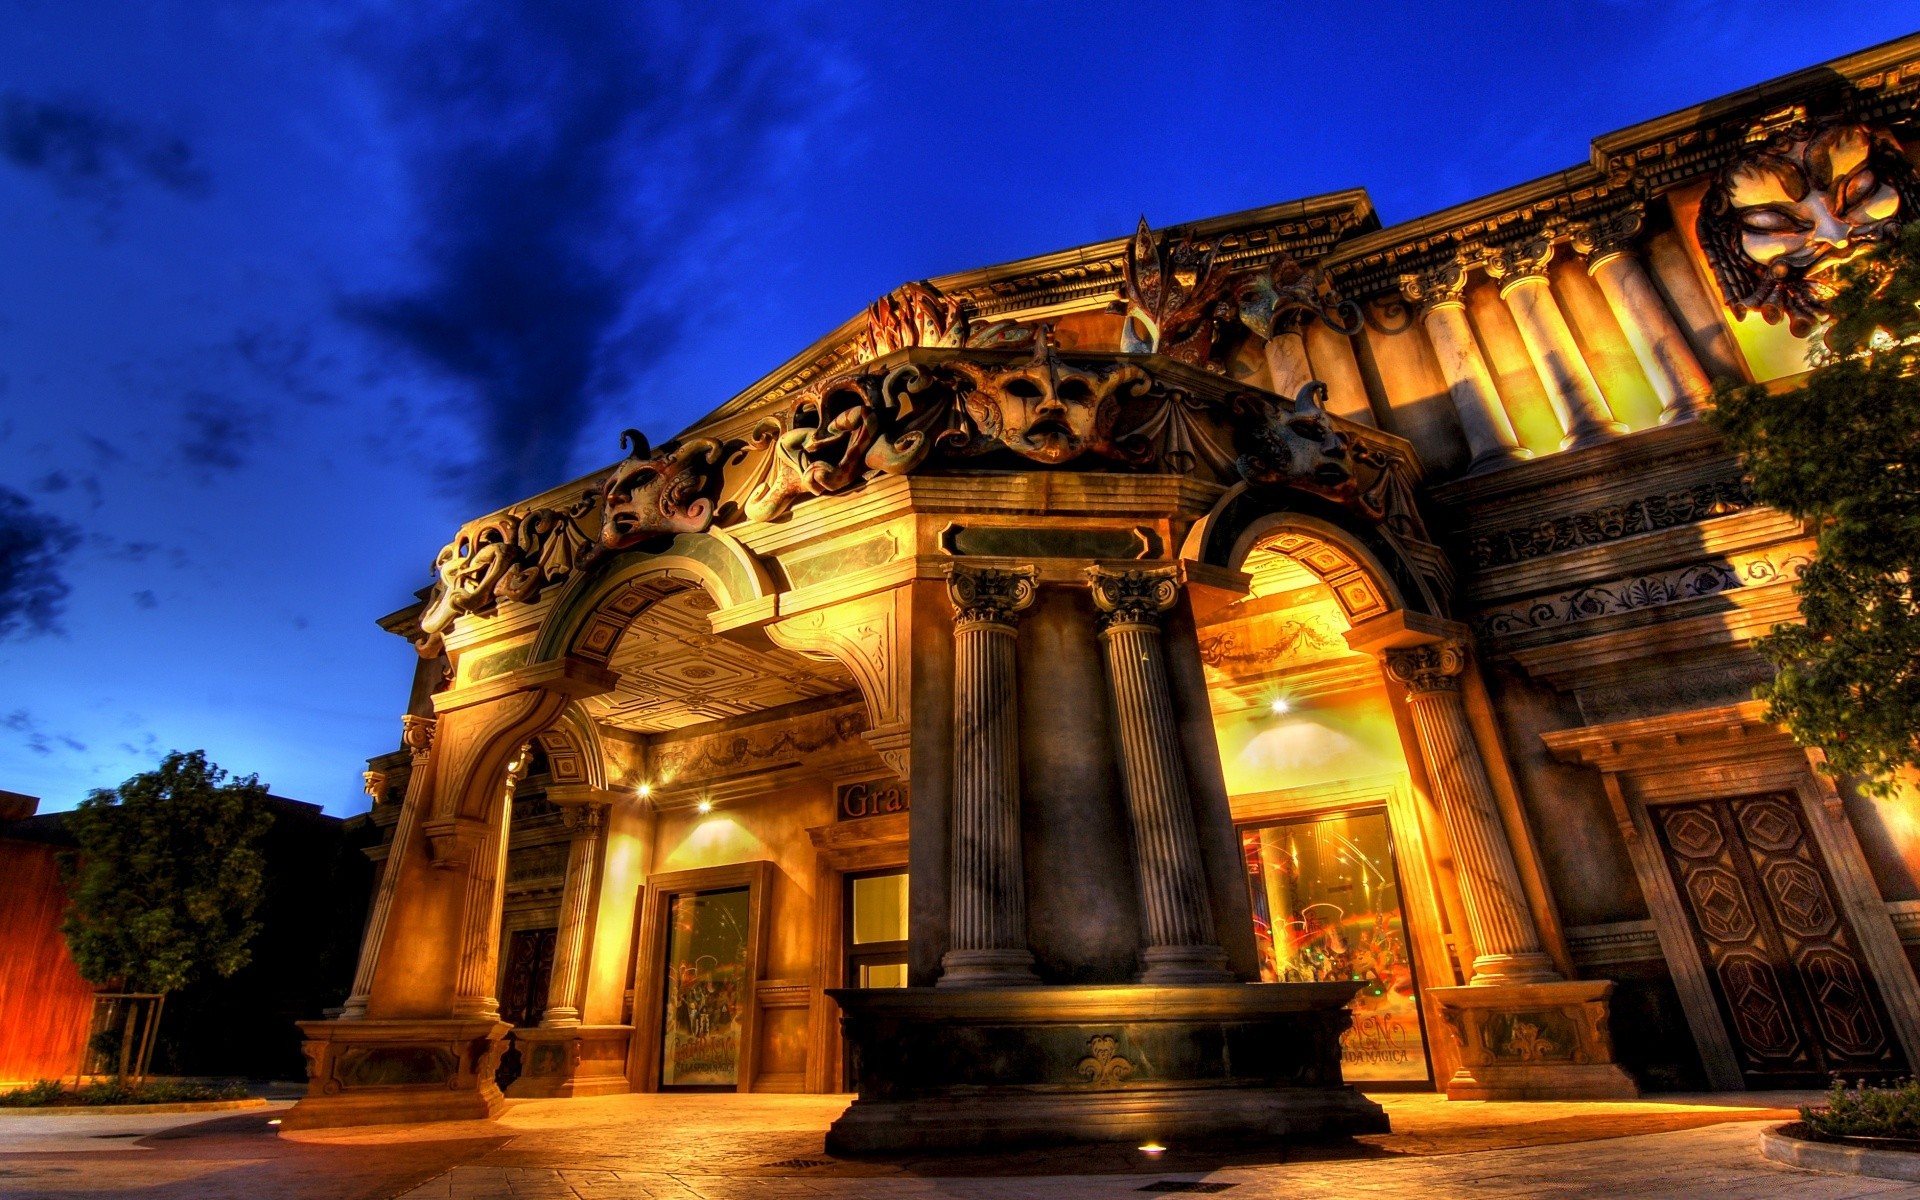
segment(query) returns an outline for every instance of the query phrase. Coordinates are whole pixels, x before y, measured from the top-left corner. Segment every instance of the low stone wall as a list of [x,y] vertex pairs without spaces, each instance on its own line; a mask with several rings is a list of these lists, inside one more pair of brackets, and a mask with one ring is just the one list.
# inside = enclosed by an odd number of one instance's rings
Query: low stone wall
[[1784,1132],[1793,1126],[1789,1124],[1769,1127],[1761,1131],[1760,1148],[1762,1156],[1772,1161],[1812,1170],[1920,1182],[1920,1153],[1873,1149],[1796,1137]]

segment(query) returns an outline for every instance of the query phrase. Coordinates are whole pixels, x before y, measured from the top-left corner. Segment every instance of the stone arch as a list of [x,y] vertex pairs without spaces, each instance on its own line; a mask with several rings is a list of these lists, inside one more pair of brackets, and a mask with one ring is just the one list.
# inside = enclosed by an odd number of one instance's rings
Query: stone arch
[[636,617],[666,597],[697,587],[706,590],[723,609],[732,609],[770,598],[774,587],[764,568],[734,539],[716,531],[703,534],[681,534],[660,552],[628,551],[608,556],[568,584],[545,619],[536,638],[530,661],[541,662],[571,656],[604,665],[610,660],[620,638]]
[[1229,490],[1188,536],[1183,556],[1236,570],[1256,543],[1279,532],[1298,541],[1284,552],[1330,584],[1354,623],[1400,609],[1435,616],[1442,615],[1422,572],[1388,531],[1321,497],[1294,491],[1276,495],[1241,484]]
[[556,785],[588,788],[598,791],[606,788],[606,772],[599,736],[593,722],[577,702],[569,705],[554,725],[534,738],[546,757],[552,782]]

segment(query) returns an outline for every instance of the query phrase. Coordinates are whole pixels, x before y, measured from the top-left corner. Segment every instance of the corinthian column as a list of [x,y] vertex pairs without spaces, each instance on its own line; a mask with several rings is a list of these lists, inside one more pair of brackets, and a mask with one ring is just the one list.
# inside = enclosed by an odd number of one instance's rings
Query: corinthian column
[[499,1019],[496,985],[499,935],[504,896],[501,881],[504,874],[513,797],[517,782],[525,776],[529,761],[529,747],[522,747],[508,766],[502,796],[496,806],[496,815],[478,830],[465,857],[466,881],[461,928],[461,946],[451,1014],[456,1019]]
[[1422,757],[1452,842],[1470,933],[1477,951],[1470,982],[1475,985],[1555,981],[1561,978],[1543,947],[1469,722],[1460,690],[1460,679],[1469,661],[1466,643],[1455,638],[1388,649],[1383,659],[1388,676],[1404,686]]
[[1422,274],[1401,277],[1402,295],[1416,304],[1473,456],[1467,473],[1474,474],[1533,457],[1531,451],[1521,447],[1494,380],[1476,342],[1467,317],[1463,295],[1467,272],[1457,260]]
[[1694,419],[1713,387],[1636,253],[1632,241],[1641,228],[1642,215],[1635,207],[1579,228],[1574,235],[1574,248],[1587,256],[1587,269],[1605,298],[1650,383],[1662,402],[1661,424]]
[[604,812],[603,806],[596,804],[571,804],[563,807],[563,819],[571,835],[555,951],[541,1027],[572,1027],[581,1024],[580,999],[586,963],[587,923],[592,900]]
[[373,981],[388,924],[404,856],[432,794],[430,759],[435,719],[409,714],[402,716],[402,742],[411,754],[411,769],[400,816],[379,879],[365,931],[350,995],[341,1013],[341,1020],[366,1019]]
[[948,569],[948,588],[955,609],[954,740],[950,885],[950,948],[943,956],[939,987],[1004,986],[1037,983],[1026,941],[1025,882],[1021,851],[1016,643],[1018,614],[1033,602],[1037,576],[1036,568],[993,569],[955,564]]
[[1627,431],[1625,425],[1615,420],[1556,301],[1546,274],[1554,246],[1545,236],[1498,248],[1489,256],[1487,271],[1501,282],[1500,295],[1514,317],[1531,360],[1565,433],[1560,448],[1569,449],[1597,444]]
[[1181,594],[1178,567],[1113,571],[1096,565],[1086,571],[1096,606],[1122,757],[1145,941],[1142,983],[1215,983],[1232,981],[1225,952],[1218,944],[1164,663],[1159,622]]

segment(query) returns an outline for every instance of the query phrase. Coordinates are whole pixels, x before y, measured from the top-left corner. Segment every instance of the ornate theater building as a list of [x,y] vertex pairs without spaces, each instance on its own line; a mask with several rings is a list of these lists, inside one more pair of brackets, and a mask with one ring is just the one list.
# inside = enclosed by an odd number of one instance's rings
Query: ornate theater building
[[1340,1132],[1384,1127],[1360,1088],[1437,1088],[1456,1098],[1621,1097],[1643,1090],[1761,1088],[1909,1074],[1920,1062],[1920,810],[1836,787],[1750,697],[1767,670],[1751,640],[1796,615],[1795,581],[1813,546],[1802,524],[1756,504],[1703,414],[1719,381],[1793,385],[1822,321],[1832,267],[1891,235],[1920,203],[1920,35],[1594,140],[1589,162],[1414,221],[1383,227],[1362,190],[1323,195],[899,287],[663,445],[632,433],[621,462],[459,528],[422,599],[382,622],[422,656],[398,750],[370,761],[382,867],[352,998],[335,1019],[305,1023],[312,1086],[287,1125],[496,1115],[502,1098],[678,1089],[861,1093],[828,1142],[847,1151],[1054,1137]]

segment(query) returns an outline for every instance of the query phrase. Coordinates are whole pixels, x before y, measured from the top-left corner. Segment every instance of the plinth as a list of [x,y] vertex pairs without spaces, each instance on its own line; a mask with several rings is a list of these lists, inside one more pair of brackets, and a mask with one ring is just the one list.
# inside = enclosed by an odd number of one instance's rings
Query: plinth
[[497,1020],[439,1020],[352,1020],[300,1022],[309,1076],[309,1094],[283,1116],[283,1129],[405,1122],[493,1119],[507,1106],[493,1076],[509,1025]]
[[1588,980],[1461,986],[1429,989],[1426,995],[1437,1001],[1459,1053],[1459,1069],[1444,1087],[1449,1100],[1597,1100],[1638,1098],[1639,1090],[1633,1079],[1615,1061],[1608,1020],[1612,980]]
[[842,1011],[858,1097],[827,1133],[826,1150],[844,1155],[957,1150],[1082,1142],[1189,1142],[1215,1138],[1320,1139],[1389,1131],[1385,1111],[1342,1081],[1338,1048],[1359,983],[1320,984],[1128,985],[829,990]]

